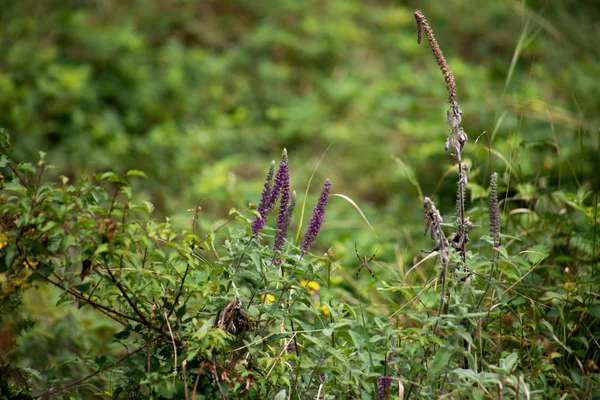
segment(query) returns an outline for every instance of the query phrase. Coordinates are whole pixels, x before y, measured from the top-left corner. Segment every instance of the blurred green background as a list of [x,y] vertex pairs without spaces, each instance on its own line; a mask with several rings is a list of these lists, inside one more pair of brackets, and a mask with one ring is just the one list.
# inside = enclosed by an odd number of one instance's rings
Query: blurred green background
[[317,172],[309,206],[325,176],[333,181],[334,191],[354,198],[376,229],[378,241],[351,205],[339,198],[332,199],[321,244],[333,245],[347,261],[352,259],[355,240],[369,251],[380,248],[380,258],[394,260],[394,245],[410,258],[430,244],[420,244],[422,216],[418,185],[423,194],[437,200],[444,216],[454,213],[455,183],[452,160],[445,152],[447,94],[442,76],[427,44],[418,46],[413,11],[418,7],[425,13],[456,78],[465,131],[471,136],[464,154],[472,165],[471,192],[477,198],[493,169],[505,175],[511,166],[511,196],[521,196],[517,185],[536,181],[536,186],[573,187],[594,185],[595,143],[600,117],[600,42],[600,9],[595,1],[440,1],[273,0],[167,1],[3,0],[0,5],[0,125],[11,134],[17,159],[36,161],[38,150],[44,150],[59,173],[74,179],[104,170],[123,172],[133,168],[145,171],[149,179],[138,183],[137,193],[155,204],[157,217],[172,216],[178,224],[189,226],[191,214],[185,211],[200,203],[203,208],[200,222],[205,233],[234,207],[241,209],[258,200],[267,166],[286,147],[290,155],[293,188],[301,200],[313,168],[331,144]]

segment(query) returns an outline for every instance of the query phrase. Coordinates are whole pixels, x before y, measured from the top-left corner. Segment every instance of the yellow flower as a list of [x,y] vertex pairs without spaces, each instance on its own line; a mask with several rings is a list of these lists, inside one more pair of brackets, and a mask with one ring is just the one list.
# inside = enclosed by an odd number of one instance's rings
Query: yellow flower
[[0,233],[0,249],[4,248],[8,243],[8,238],[6,234],[4,233]]
[[326,316],[329,316],[330,314],[329,307],[325,304],[323,304],[320,308],[321,312]]
[[303,286],[308,288],[311,295],[313,295],[318,291],[320,290],[320,284],[314,281],[302,280],[301,279],[300,284]]
[[274,303],[275,298],[274,295],[270,294],[261,294],[259,297],[263,300],[264,300],[265,303],[270,304]]
[[29,257],[24,260],[22,264],[22,265],[27,268],[35,268],[38,266],[38,262],[33,260],[32,261]]

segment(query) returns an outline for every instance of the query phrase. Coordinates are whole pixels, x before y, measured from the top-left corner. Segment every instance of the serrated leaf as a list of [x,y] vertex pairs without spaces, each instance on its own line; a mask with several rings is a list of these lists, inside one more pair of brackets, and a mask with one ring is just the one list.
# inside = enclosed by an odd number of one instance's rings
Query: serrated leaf
[[380,335],[375,335],[373,336],[369,339],[370,344],[371,343],[374,343],[381,340],[382,339],[384,338]]
[[501,359],[500,362],[500,367],[508,373],[510,373],[514,367],[517,360],[518,360],[518,356],[517,353],[512,353],[506,357]]
[[438,376],[441,372],[446,366],[449,362],[453,352],[452,349],[445,347],[440,347],[432,360],[429,365],[428,376],[431,378]]
[[319,347],[323,347],[324,343],[319,339],[313,336],[305,335],[304,334],[304,338],[309,341],[313,343]]
[[526,256],[529,261],[533,264],[538,264],[550,255],[550,250],[547,246],[543,245],[536,245],[526,251]]
[[261,273],[262,272],[260,259],[258,254],[256,253],[250,253],[249,256],[252,261],[252,262],[255,267],[257,272]]
[[36,169],[31,163],[23,163],[19,165],[18,164],[17,168],[19,171],[27,174],[31,174],[35,173]]
[[507,252],[505,247],[501,246],[497,248],[494,249],[499,252],[503,259],[508,259],[509,257],[508,253]]
[[358,349],[362,349],[363,339],[361,335],[356,332],[352,330],[348,331],[348,332],[353,342],[355,348],[356,347]]
[[147,209],[149,215],[150,214],[154,211],[154,206],[151,202],[145,201],[143,201]]

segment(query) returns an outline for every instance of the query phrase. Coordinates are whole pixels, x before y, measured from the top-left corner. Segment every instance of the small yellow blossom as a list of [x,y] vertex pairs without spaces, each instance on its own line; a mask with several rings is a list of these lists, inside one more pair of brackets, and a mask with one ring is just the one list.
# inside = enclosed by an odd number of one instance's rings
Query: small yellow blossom
[[31,268],[34,269],[38,266],[38,262],[33,260],[28,257],[27,259],[23,261],[22,265],[27,268]]
[[321,312],[326,316],[328,316],[330,315],[330,311],[328,306],[325,304],[323,304],[320,308]]
[[8,243],[8,238],[6,234],[4,233],[0,233],[0,249],[4,248]]
[[265,303],[270,304],[274,303],[275,298],[274,295],[270,294],[261,294],[259,297],[263,300],[264,300]]
[[301,280],[300,283],[303,286],[308,288],[311,295],[315,295],[316,292],[320,290],[320,286],[318,282],[305,280]]

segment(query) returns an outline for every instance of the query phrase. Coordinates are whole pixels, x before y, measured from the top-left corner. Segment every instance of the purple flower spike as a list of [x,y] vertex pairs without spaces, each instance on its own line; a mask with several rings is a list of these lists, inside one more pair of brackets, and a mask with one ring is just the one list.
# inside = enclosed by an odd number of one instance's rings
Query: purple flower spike
[[259,205],[257,210],[261,217],[256,216],[252,224],[252,234],[255,235],[264,227],[267,215],[270,209],[268,207],[270,202],[273,182],[275,162],[273,160],[266,175],[266,180]]
[[289,183],[289,175],[288,158],[287,151],[285,148],[282,153],[282,156],[280,164],[275,176],[275,180],[273,188],[271,192],[271,196],[268,205],[269,212],[275,205],[281,194],[283,184],[286,180],[286,176]]
[[291,201],[289,177],[289,166],[287,160],[287,153],[284,149],[284,155],[275,179],[275,185],[279,187],[281,195],[280,206],[277,221],[277,227],[278,231],[275,238],[273,251],[277,252],[282,250],[284,246],[289,224],[288,214],[289,212],[289,206]]
[[392,383],[392,375],[388,374],[383,374],[380,378],[377,385],[378,389],[379,399],[384,400],[386,399],[387,395]]
[[312,245],[313,245],[320,230],[325,216],[325,208],[331,188],[331,182],[328,178],[325,182],[319,199],[313,210],[313,213],[310,220],[303,240],[300,247],[306,253]]

